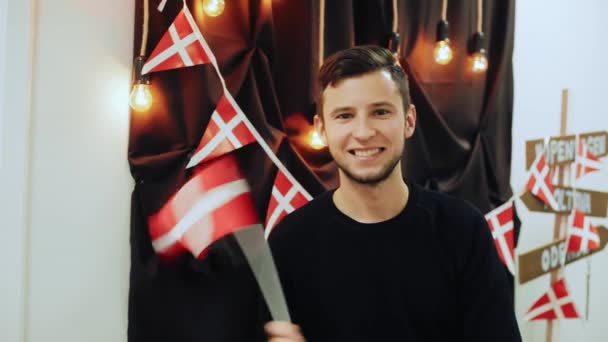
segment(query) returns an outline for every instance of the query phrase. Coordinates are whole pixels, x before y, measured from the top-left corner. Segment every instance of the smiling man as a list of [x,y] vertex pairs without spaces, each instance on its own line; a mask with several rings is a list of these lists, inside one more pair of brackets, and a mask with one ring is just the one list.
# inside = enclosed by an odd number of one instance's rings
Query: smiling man
[[315,118],[315,126],[325,141],[339,169],[340,187],[323,194],[283,219],[271,235],[270,242],[294,323],[270,322],[265,326],[270,341],[451,341],[521,341],[504,268],[499,260],[490,231],[482,214],[466,202],[421,188],[404,180],[401,169],[405,140],[414,134],[417,113],[410,101],[407,77],[388,50],[379,47],[363,46],[338,52],[327,59],[320,71],[319,113]]

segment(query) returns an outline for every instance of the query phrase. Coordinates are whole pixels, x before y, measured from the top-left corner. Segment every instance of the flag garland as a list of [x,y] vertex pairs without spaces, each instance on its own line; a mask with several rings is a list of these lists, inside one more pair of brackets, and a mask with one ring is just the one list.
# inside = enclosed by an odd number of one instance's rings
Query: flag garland
[[[197,257],[201,256],[205,248],[215,240],[253,222],[253,218],[250,214],[250,199],[242,199],[238,201],[246,210],[238,209],[239,215],[234,215],[234,206],[232,214],[233,218],[242,215],[245,222],[229,222],[227,227],[222,226],[216,219],[223,207],[213,207],[209,201],[221,191],[204,187],[203,178],[214,178],[218,169],[216,165],[228,167],[232,162],[231,152],[256,141],[261,146],[278,170],[268,208],[266,234],[266,238],[271,230],[284,216],[312,199],[311,195],[306,191],[281,162],[243,112],[228,90],[213,53],[209,47],[188,8],[184,2],[184,6],[160,40],[142,69],[143,73],[156,72],[210,63],[214,66],[223,87],[223,95],[219,100],[197,148],[188,163],[187,168],[194,168],[194,174],[161,209],[148,218],[149,228],[155,251],[162,256],[172,257],[187,250]],[[251,196],[243,178],[235,178],[233,186],[241,191],[237,196]],[[224,198],[227,206],[237,199]],[[218,187],[234,194],[236,189]],[[290,186],[284,194],[280,192],[284,185]]]

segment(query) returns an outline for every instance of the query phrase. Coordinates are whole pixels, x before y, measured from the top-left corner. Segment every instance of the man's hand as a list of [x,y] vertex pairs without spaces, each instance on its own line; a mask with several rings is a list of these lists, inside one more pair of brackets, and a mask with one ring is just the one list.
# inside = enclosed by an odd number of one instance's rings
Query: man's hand
[[268,342],[306,342],[301,332],[300,327],[296,325],[289,322],[281,321],[271,321],[265,325],[265,330],[268,337]]

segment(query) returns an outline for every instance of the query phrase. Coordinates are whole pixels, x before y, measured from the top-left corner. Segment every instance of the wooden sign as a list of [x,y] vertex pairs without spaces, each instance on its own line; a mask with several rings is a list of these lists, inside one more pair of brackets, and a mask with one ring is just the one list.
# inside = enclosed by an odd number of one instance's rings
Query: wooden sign
[[[569,164],[574,162],[577,148],[575,135],[568,135],[566,136],[558,136],[550,138],[547,147],[547,162],[551,165],[562,165]],[[579,134],[579,136],[585,143],[591,152],[599,158],[608,154],[608,132],[604,131],[597,132],[592,132]],[[526,141],[526,169],[529,169],[535,158],[545,147],[543,138]]]
[[558,204],[558,209],[555,210],[548,206],[529,192],[527,190],[520,198],[529,210],[536,212],[559,213],[570,213],[573,208],[573,204],[576,203],[576,207],[583,212],[586,216],[601,217],[606,217],[608,213],[608,193],[568,187],[554,186],[555,190],[554,195]]
[[560,239],[531,251],[518,256],[519,274],[519,283],[523,284],[538,277],[558,269],[563,266],[587,257],[604,249],[608,241],[608,228],[600,226],[597,227],[600,237],[600,248],[589,252],[574,252],[566,253],[566,239]]

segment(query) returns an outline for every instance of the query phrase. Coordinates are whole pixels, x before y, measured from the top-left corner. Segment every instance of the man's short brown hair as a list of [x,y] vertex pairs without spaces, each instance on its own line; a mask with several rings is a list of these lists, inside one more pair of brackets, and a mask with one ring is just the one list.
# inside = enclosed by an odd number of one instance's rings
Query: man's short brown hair
[[391,52],[387,49],[377,46],[359,46],[336,52],[327,58],[320,69],[318,78],[317,111],[322,120],[323,116],[322,110],[323,102],[323,92],[329,85],[334,85],[344,79],[377,71],[384,71],[388,72],[398,88],[403,101],[404,111],[408,112],[411,102],[407,76]]

